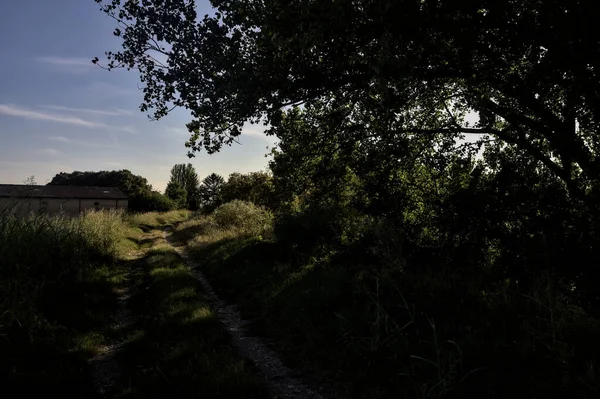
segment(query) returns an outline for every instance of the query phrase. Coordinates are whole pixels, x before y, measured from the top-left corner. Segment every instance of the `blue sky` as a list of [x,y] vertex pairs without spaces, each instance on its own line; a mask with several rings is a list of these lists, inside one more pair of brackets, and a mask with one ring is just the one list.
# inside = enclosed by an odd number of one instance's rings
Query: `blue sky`
[[[201,177],[213,172],[226,176],[234,171],[245,172],[265,169],[267,164],[267,146],[271,147],[275,142],[261,133],[261,127],[246,128],[240,140],[241,144],[223,148],[220,153],[213,155],[200,154],[189,160],[184,144],[188,136],[185,125],[190,119],[185,110],[176,110],[160,121],[152,122],[138,109],[142,99],[137,72],[120,70],[108,72],[93,65],[90,61],[95,56],[102,58],[105,50],[119,50],[119,41],[111,35],[115,27],[114,21],[99,11],[99,6],[92,0],[20,0],[3,2],[0,18],[0,47],[4,56],[0,66],[0,183],[22,183],[29,175],[34,175],[41,185],[60,172],[128,169],[147,178],[156,189],[164,190],[173,164],[192,162]],[[198,0],[200,14],[211,13],[208,0]]]

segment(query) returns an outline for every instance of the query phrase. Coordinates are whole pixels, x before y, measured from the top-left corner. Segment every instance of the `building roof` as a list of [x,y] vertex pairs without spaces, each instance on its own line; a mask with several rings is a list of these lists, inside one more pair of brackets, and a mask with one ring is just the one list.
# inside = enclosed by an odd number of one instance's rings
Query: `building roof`
[[30,197],[34,198],[91,199],[127,199],[126,195],[116,187],[73,186],[43,185],[22,185],[0,184],[0,197]]

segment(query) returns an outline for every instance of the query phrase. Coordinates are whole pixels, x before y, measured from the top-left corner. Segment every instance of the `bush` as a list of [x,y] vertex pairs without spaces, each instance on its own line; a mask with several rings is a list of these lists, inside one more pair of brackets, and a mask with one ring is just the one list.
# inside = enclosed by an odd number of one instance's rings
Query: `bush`
[[136,212],[167,212],[176,208],[176,203],[161,193],[154,191],[131,197],[129,201],[129,211]]
[[273,219],[273,214],[264,208],[245,201],[235,200],[218,207],[214,212],[213,216],[219,227],[226,229],[236,229],[248,234],[262,234],[272,229]]

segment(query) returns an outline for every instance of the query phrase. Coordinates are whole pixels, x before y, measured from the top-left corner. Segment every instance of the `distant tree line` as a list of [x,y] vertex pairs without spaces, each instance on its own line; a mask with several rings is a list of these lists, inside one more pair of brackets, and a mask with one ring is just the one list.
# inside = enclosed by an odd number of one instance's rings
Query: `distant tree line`
[[172,167],[170,179],[166,187],[164,194],[154,189],[144,177],[135,175],[128,170],[89,172],[74,171],[70,173],[62,172],[54,176],[48,185],[62,185],[116,187],[129,197],[129,210],[134,212],[165,211],[176,209],[202,210],[206,212],[210,212],[220,205],[235,200],[249,201],[261,206],[270,207],[274,206],[273,179],[269,172],[253,172],[246,174],[232,173],[227,180],[215,173],[209,174],[200,182],[196,171],[192,164],[177,164]]
[[180,207],[192,210],[202,210],[206,212],[210,212],[220,205],[235,200],[249,201],[262,206],[269,207],[273,206],[273,180],[271,174],[267,172],[254,172],[243,174],[237,172],[230,174],[227,180],[218,174],[210,173],[201,182],[192,164],[176,164],[171,171],[171,177],[166,188],[165,195]]

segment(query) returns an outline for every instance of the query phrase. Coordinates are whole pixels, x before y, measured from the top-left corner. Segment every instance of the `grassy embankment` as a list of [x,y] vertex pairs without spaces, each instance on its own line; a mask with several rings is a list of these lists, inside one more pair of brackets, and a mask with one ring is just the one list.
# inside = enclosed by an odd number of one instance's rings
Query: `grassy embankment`
[[343,251],[331,252],[322,249],[302,250],[288,243],[278,242],[272,235],[269,215],[247,204],[227,204],[210,216],[197,216],[179,225],[176,233],[188,246],[220,296],[237,304],[256,332],[273,338],[280,352],[290,364],[316,377],[336,382],[340,393],[354,398],[473,398],[490,397],[509,398],[553,397],[586,398],[600,397],[600,377],[597,370],[600,360],[599,323],[574,304],[569,297],[555,287],[552,276],[540,276],[537,287],[529,292],[523,292],[509,282],[499,281],[484,285],[485,275],[469,281],[447,273],[438,275],[425,271],[416,274],[403,271],[401,265],[411,259],[375,263],[372,253],[383,254],[385,239],[362,242]]
[[87,361],[107,339],[107,330],[117,304],[116,288],[123,284],[124,274],[118,262],[119,253],[131,251],[135,246],[123,238],[129,235],[135,236],[136,231],[123,224],[121,215],[114,213],[89,213],[79,218],[36,215],[21,217],[3,211],[0,215],[0,336],[0,373],[5,391],[20,396],[36,392],[56,393],[62,397],[94,396]]
[[[117,361],[121,376],[112,395],[116,397],[156,397],[177,392],[178,397],[195,396],[198,391],[211,396],[221,392],[253,392],[260,398],[265,389],[254,369],[239,358],[231,348],[223,328],[213,316],[206,301],[193,277],[172,249],[164,245],[162,228],[187,219],[188,212],[175,211],[162,214],[154,213],[126,216],[106,212],[90,213],[78,218],[38,216],[15,217],[3,212],[0,218],[0,358],[0,373],[5,393],[17,396],[40,393],[69,397],[95,397],[92,367],[88,361],[107,343],[124,341],[122,356],[118,356]],[[128,331],[114,330],[112,326],[119,303],[117,296],[127,288],[134,294],[127,305],[136,322]]]

